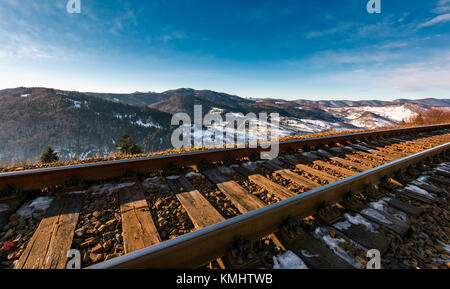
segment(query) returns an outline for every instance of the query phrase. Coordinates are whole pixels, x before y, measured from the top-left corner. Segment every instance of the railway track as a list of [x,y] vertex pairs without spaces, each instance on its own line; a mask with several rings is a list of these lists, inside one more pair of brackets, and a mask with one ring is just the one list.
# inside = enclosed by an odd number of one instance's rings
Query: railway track
[[365,264],[365,251],[376,248],[383,254],[383,266],[389,268],[426,266],[445,268],[449,258],[448,245],[449,218],[448,205],[450,125],[441,125],[345,135],[280,143],[280,157],[270,161],[258,161],[255,156],[258,149],[228,149],[95,164],[0,174],[0,187],[5,187],[0,198],[0,213],[9,217],[0,234],[2,268],[65,268],[69,249],[80,250],[82,267],[99,268],[260,268],[283,267],[288,259],[310,268],[363,268]]

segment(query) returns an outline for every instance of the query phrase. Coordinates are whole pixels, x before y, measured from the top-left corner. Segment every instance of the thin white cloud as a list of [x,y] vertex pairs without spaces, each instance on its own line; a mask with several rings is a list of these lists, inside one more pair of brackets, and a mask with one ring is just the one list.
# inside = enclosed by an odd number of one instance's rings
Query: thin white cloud
[[174,31],[168,34],[163,35],[162,38],[163,42],[168,42],[176,40],[181,40],[189,38],[187,34],[185,32],[181,31]]
[[407,12],[405,12],[402,17],[397,20],[399,22],[403,22],[409,15],[409,13]]
[[390,42],[380,46],[380,48],[384,49],[397,48],[407,47],[408,45],[408,43],[404,42]]
[[437,14],[441,14],[437,16],[428,21],[417,26],[419,29],[424,27],[428,27],[439,23],[449,22],[450,20],[450,0],[439,0],[437,4],[435,9],[434,9],[430,12]]
[[410,92],[425,93],[438,90],[445,92],[449,97],[450,89],[450,51],[440,51],[438,56],[433,57],[427,61],[410,63],[396,66],[376,68],[359,69],[350,71],[343,71],[334,73],[328,76],[329,79],[336,83],[344,85],[352,85],[355,83],[362,83],[366,85],[369,90],[383,90],[403,92]]
[[286,6],[280,9],[275,5],[271,2],[264,3],[266,4],[261,3],[257,8],[249,10],[235,11],[233,16],[239,19],[244,19],[245,21],[254,22],[256,21],[260,23],[266,23],[278,18],[282,18],[290,16],[296,13],[298,9],[296,6]]
[[[30,17],[36,15],[36,14],[41,15],[45,14],[47,18],[48,16],[56,17],[60,16],[62,12],[66,13],[66,8],[65,1],[26,1],[26,3],[22,3],[25,1],[7,0],[2,0],[0,3],[0,10],[8,11],[8,13],[18,13],[22,16]],[[60,3],[63,2],[63,5]]]
[[4,41],[3,47],[0,47],[0,58],[13,58],[11,59],[24,58],[32,59],[41,58],[52,58],[56,50],[56,48],[50,45],[42,45],[38,43],[31,40],[28,36],[24,34],[12,33],[0,29],[0,36]]
[[285,61],[285,65],[302,67],[312,65],[315,66],[320,66],[329,67],[347,65],[375,65],[381,63],[388,63],[396,60],[400,60],[403,58],[403,54],[398,52],[391,52],[387,49],[383,50],[378,49],[380,46],[373,46],[366,49],[330,50],[321,51],[309,56],[306,59],[290,60]]
[[450,13],[446,13],[448,14],[445,14],[437,16],[430,20],[422,24],[418,25],[418,28],[421,28],[431,26],[439,23],[448,22],[450,21]]
[[404,91],[426,91],[432,89],[450,89],[450,65],[429,65],[420,63],[418,64],[412,64],[402,68],[392,71],[391,78],[387,81],[392,88]]
[[312,31],[307,34],[306,38],[309,39],[331,35],[347,30],[356,25],[353,23],[339,23],[337,26],[332,28],[318,31]]
[[112,34],[118,36],[123,32],[124,32],[124,28],[131,25],[132,26],[138,26],[138,20],[135,13],[130,7],[126,6],[124,8],[123,6],[124,13],[114,19],[113,20],[112,25],[109,29],[108,31]]
[[123,23],[121,19],[117,18],[115,19],[114,19],[112,27],[108,30],[111,34],[118,36],[120,31],[124,30],[123,29]]
[[448,12],[450,12],[450,0],[440,0],[438,3],[436,8],[432,10],[433,13],[440,14]]

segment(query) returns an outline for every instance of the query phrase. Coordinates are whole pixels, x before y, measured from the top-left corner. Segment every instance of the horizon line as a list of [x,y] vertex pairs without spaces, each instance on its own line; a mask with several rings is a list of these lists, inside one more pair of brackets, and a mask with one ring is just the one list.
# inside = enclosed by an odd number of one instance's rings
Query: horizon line
[[301,98],[297,98],[290,100],[284,98],[279,96],[267,97],[245,96],[229,92],[218,91],[210,89],[199,89],[187,87],[182,87],[160,91],[146,90],[148,91],[141,91],[137,90],[132,92],[118,92],[96,91],[85,91],[69,89],[61,89],[52,87],[38,86],[20,86],[14,87],[0,88],[0,91],[5,90],[10,90],[22,88],[29,89],[52,89],[57,91],[74,92],[82,93],[87,94],[87,93],[102,94],[128,95],[135,94],[145,94],[154,93],[161,94],[170,91],[184,90],[205,91],[211,91],[211,92],[227,94],[231,96],[234,96],[245,99],[268,100],[282,100],[288,102],[293,101],[304,100],[316,102],[325,101],[348,101],[352,102],[361,101],[373,101],[388,102],[392,102],[400,100],[426,100],[430,99],[445,100],[450,100],[450,97],[434,97],[412,98],[393,98],[390,100],[381,100],[375,99],[376,97],[370,99],[370,98],[354,100],[346,99],[335,99],[331,98],[323,99],[316,99],[307,97]]

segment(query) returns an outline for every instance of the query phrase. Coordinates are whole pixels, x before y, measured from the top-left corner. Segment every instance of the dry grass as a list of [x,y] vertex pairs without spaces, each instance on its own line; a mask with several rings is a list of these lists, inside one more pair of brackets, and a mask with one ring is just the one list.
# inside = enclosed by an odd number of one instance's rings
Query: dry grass
[[416,116],[410,118],[410,119],[406,120],[406,123],[413,125],[422,125],[446,123],[450,123],[450,112],[449,110],[439,109],[435,108],[427,111],[424,113],[420,113]]

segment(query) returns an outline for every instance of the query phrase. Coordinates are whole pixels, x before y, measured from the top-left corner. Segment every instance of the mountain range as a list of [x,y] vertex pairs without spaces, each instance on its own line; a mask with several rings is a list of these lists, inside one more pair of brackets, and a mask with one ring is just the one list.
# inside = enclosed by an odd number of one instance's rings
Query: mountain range
[[97,93],[68,91],[46,88],[20,88],[0,90],[0,162],[7,163],[22,160],[36,161],[43,149],[52,144],[62,159],[85,158],[96,155],[105,156],[116,149],[121,135],[126,132],[138,143],[145,152],[159,151],[171,148],[170,139],[174,127],[170,125],[172,114],[184,111],[192,116],[195,104],[202,104],[203,113],[212,112],[221,114],[258,112],[280,113],[280,129],[276,131],[281,135],[304,134],[329,130],[372,128],[394,125],[419,113],[435,107],[450,109],[450,99],[429,99],[415,100],[401,99],[393,101],[364,100],[358,101],[326,101],[298,100],[290,101],[274,99],[243,98],[238,96],[207,90],[197,90],[184,88],[162,92],[138,92],[127,94]]

